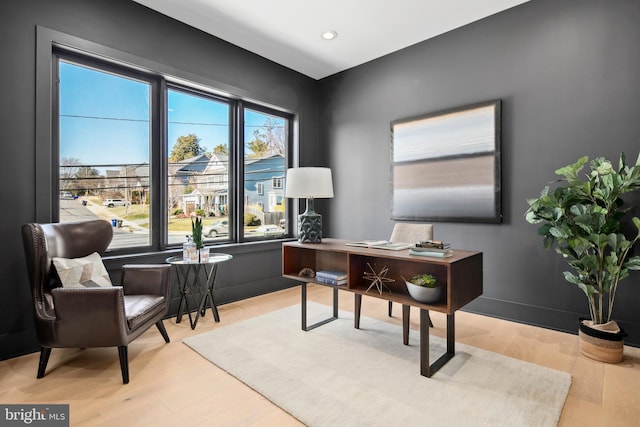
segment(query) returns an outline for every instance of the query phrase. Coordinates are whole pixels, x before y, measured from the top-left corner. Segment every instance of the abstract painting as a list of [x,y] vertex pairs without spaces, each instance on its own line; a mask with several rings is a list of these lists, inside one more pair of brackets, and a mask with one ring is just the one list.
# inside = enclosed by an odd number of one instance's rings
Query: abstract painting
[[392,140],[392,220],[407,220],[465,222],[485,222],[498,223],[502,221],[501,202],[501,164],[500,160],[501,132],[501,99],[485,102],[391,122]]

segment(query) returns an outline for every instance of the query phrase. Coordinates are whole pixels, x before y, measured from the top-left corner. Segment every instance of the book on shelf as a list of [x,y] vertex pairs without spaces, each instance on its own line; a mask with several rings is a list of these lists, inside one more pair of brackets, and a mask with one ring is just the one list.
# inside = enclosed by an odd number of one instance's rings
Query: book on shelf
[[333,285],[343,285],[347,283],[347,278],[341,279],[333,279],[316,275],[315,279],[314,279],[317,283]]
[[345,243],[345,245],[350,246],[362,247],[369,248],[374,246],[375,245],[381,245],[386,243],[390,243],[386,240],[362,240],[360,241],[353,241]]
[[449,249],[427,248],[416,247],[409,250],[409,254],[412,255],[443,258],[450,257],[453,255],[453,250]]
[[343,271],[331,270],[321,270],[316,272],[316,277],[320,277],[328,279],[338,280],[342,280],[347,278],[347,273]]

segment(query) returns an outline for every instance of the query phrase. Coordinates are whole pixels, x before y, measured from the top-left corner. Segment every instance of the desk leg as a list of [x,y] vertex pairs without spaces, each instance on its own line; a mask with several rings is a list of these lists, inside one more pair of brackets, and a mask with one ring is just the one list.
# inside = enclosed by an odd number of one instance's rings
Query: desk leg
[[447,315],[447,351],[442,355],[432,364],[429,363],[429,323],[430,319],[428,310],[420,309],[420,372],[422,376],[430,377],[436,372],[454,356],[455,352],[455,314]]
[[403,331],[403,341],[404,345],[409,345],[409,335],[410,313],[410,306],[408,305],[404,305],[403,303],[402,308]]
[[307,283],[303,282],[301,285],[301,330],[308,331],[337,319],[338,317],[338,288],[333,286],[333,299],[332,316],[324,320],[318,322],[312,325],[307,325]]
[[354,328],[359,329],[360,327],[361,306],[362,304],[362,295],[360,294],[354,294],[355,299],[354,302]]

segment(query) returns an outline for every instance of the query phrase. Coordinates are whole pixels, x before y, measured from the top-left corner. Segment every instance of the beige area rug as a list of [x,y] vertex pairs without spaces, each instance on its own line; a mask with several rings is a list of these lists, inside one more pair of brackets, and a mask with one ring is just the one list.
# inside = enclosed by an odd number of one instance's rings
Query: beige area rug
[[[185,343],[206,358],[263,395],[268,399],[309,426],[466,426],[556,426],[571,383],[569,374],[461,344],[456,342],[456,356],[429,379],[419,374],[419,344],[417,331],[411,331],[409,347],[402,345],[402,327],[369,318],[362,317],[360,330],[353,329],[353,314],[341,311],[337,320],[307,332],[300,329],[300,305],[287,308],[185,339]],[[309,324],[330,316],[331,307],[308,303]],[[431,361],[444,352],[446,341],[431,335]]]

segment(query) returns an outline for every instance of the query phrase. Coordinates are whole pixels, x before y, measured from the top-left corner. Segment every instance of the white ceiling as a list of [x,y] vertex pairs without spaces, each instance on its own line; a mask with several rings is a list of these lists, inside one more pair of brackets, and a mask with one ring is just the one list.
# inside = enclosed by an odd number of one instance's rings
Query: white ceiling
[[[313,78],[319,79],[361,64],[528,1],[524,0],[296,0],[133,0],[143,5]],[[338,32],[338,37],[330,41],[321,39],[321,33],[332,30]]]

